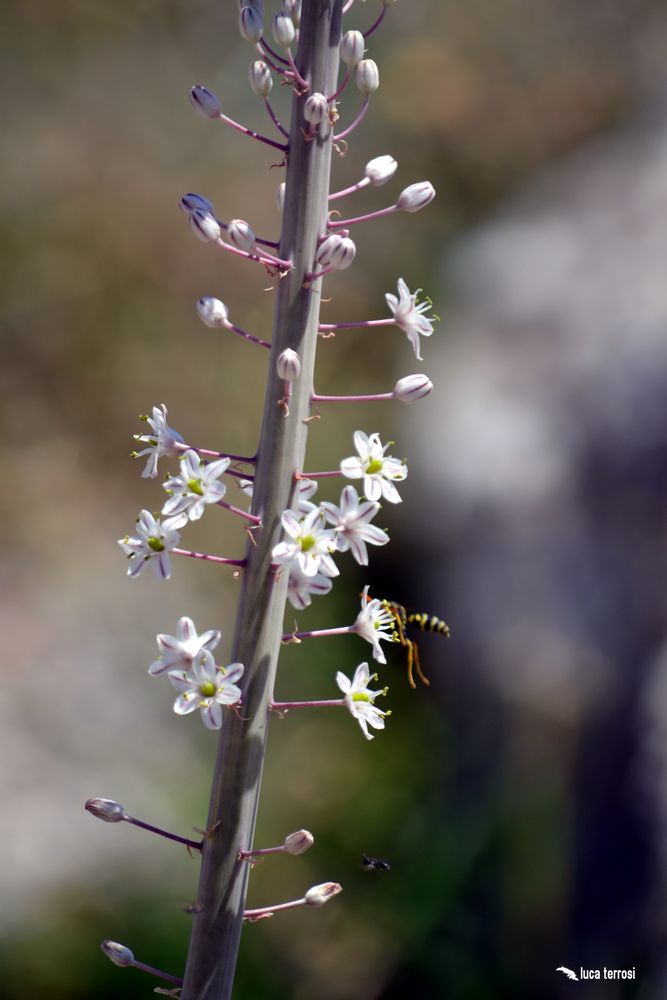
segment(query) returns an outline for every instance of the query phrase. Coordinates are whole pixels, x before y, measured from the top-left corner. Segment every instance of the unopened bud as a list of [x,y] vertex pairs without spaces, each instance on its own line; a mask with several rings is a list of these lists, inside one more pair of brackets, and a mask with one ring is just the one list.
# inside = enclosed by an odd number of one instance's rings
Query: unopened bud
[[297,855],[304,853],[312,847],[314,843],[314,837],[308,830],[300,830],[289,835],[285,838],[284,845],[285,850],[288,854]]
[[282,214],[284,207],[285,194],[286,184],[285,182],[281,182],[277,189],[276,194],[276,206],[280,214]]
[[281,11],[292,19],[295,25],[299,25],[300,21],[302,4],[300,0],[283,0],[281,7]]
[[401,192],[398,202],[398,206],[400,210],[412,213],[418,211],[430,203],[434,198],[436,193],[432,184],[427,181],[411,184]]
[[210,214],[214,214],[214,206],[207,198],[195,193],[188,193],[181,197],[179,204],[180,208],[188,215],[193,211],[198,210]]
[[312,906],[322,906],[332,898],[342,891],[342,885],[332,882],[327,882],[310,888],[305,895],[306,904]]
[[216,95],[206,88],[200,85],[195,85],[191,90],[189,96],[190,102],[193,108],[202,116],[208,118],[218,118],[221,112],[221,105]]
[[326,96],[321,93],[313,93],[306,99],[304,107],[304,118],[311,124],[315,125],[319,124],[327,117],[328,111],[328,102]]
[[204,242],[216,242],[220,239],[221,231],[219,224],[212,214],[197,209],[189,214],[189,221],[197,237]]
[[316,262],[323,267],[343,270],[350,266],[356,254],[356,247],[351,238],[334,233],[327,237],[319,246],[316,256]]
[[196,308],[200,319],[208,326],[212,328],[225,327],[228,322],[228,310],[225,304],[220,300],[214,297],[203,297],[198,300]]
[[414,374],[400,379],[396,384],[393,391],[393,395],[396,400],[406,403],[412,403],[429,395],[433,388],[433,384],[429,378],[423,374]]
[[86,801],[85,805],[85,809],[97,818],[110,823],[117,823],[126,820],[126,814],[124,808],[117,801],[101,798],[93,798]]
[[226,235],[227,241],[237,248],[249,252],[255,245],[256,239],[255,234],[251,226],[243,220],[239,219],[232,219],[227,226]]
[[122,967],[126,967],[133,966],[135,962],[134,956],[131,950],[122,944],[109,940],[104,940],[100,946],[104,954],[116,965]]
[[296,31],[293,21],[289,16],[283,13],[279,13],[273,18],[272,25],[272,33],[277,45],[285,49],[289,47],[295,39]]
[[301,373],[301,362],[298,353],[291,348],[287,348],[280,353],[276,364],[278,376],[285,381],[291,382],[298,378]]
[[267,98],[271,91],[273,86],[273,79],[268,65],[262,60],[256,60],[250,65],[249,72],[249,80],[251,88],[257,96]]
[[373,59],[362,59],[358,64],[356,68],[355,79],[356,85],[363,95],[368,96],[377,90],[379,85],[379,71],[377,65]]
[[239,18],[239,30],[241,35],[244,39],[252,44],[256,44],[260,39],[263,33],[263,20],[261,11],[256,6],[243,6],[240,11]]
[[396,160],[389,154],[376,157],[367,163],[365,169],[365,175],[370,181],[372,186],[380,186],[387,182],[395,173],[398,165]]
[[359,30],[348,30],[341,40],[340,49],[341,60],[350,67],[354,67],[360,62],[363,57],[364,49],[364,36]]

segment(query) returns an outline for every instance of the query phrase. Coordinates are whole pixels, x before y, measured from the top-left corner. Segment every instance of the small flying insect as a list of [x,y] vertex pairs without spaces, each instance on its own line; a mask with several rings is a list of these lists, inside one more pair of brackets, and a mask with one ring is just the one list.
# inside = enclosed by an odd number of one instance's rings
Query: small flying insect
[[389,862],[364,854],[362,856],[362,866],[365,870],[388,871],[390,870]]
[[424,686],[429,686],[430,682],[421,669],[418,647],[416,641],[407,635],[406,630],[409,626],[416,626],[422,631],[428,631],[437,633],[449,638],[451,634],[450,629],[445,621],[435,616],[422,612],[412,612],[399,603],[384,599],[382,603],[394,620],[396,629],[395,635],[398,642],[406,649],[408,680],[411,687],[415,690],[414,670]]

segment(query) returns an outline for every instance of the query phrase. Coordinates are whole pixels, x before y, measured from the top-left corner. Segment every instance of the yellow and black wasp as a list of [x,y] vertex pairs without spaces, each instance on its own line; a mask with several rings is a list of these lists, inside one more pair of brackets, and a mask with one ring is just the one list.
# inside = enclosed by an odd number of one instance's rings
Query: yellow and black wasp
[[411,687],[416,688],[414,677],[414,671],[424,685],[429,686],[430,682],[421,669],[418,647],[416,641],[409,637],[406,630],[411,626],[415,626],[421,630],[435,632],[449,638],[451,634],[450,629],[445,621],[435,616],[422,612],[412,612],[399,603],[383,599],[382,604],[394,619],[396,640],[406,649],[408,680]]

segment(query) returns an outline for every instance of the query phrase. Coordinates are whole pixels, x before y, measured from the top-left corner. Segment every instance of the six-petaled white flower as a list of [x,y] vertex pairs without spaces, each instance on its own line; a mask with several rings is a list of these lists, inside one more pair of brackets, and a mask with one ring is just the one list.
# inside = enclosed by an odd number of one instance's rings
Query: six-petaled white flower
[[361,502],[356,489],[350,485],[343,488],[340,499],[340,507],[330,502],[324,501],[320,505],[328,522],[333,525],[336,532],[336,546],[339,551],[351,551],[356,561],[361,565],[368,565],[367,543],[374,545],[384,545],[390,540],[387,533],[370,522],[380,509],[380,503],[368,500]]
[[412,294],[403,278],[399,278],[397,287],[398,291],[398,297],[391,293],[386,293],[385,298],[394,318],[395,323],[404,331],[411,345],[418,360],[422,360],[420,353],[420,336],[428,337],[432,335],[435,316],[429,317],[425,315],[432,307],[432,302],[428,297],[424,302],[419,302],[419,294],[423,290],[419,289]]
[[222,728],[222,707],[237,705],[241,700],[241,690],[235,683],[243,675],[244,667],[242,663],[233,663],[227,667],[217,666],[211,652],[207,649],[203,649],[189,670],[170,671],[168,677],[172,685],[179,693],[174,704],[174,713],[184,715],[199,709],[204,725],[208,728],[214,730]]
[[177,635],[160,634],[156,637],[161,656],[149,666],[149,675],[158,676],[166,671],[178,669],[185,670],[190,669],[197,656],[204,650],[212,651],[219,643],[221,636],[220,630],[209,630],[199,636],[191,618],[185,616],[180,618],[177,624]]
[[171,477],[164,482],[163,487],[170,495],[162,510],[166,525],[172,528],[182,528],[188,521],[200,519],[207,504],[216,503],[223,498],[226,492],[226,486],[219,482],[219,478],[229,468],[230,458],[224,458],[205,464],[194,450],[188,450],[180,462],[180,476]]
[[299,516],[298,511],[287,510],[280,516],[283,528],[288,538],[277,544],[272,553],[273,562],[278,565],[285,565],[296,561],[302,572],[307,576],[315,576],[319,571],[328,576],[335,576],[339,574],[330,554],[336,549],[335,532],[326,528],[324,515],[318,506],[303,517]]
[[171,563],[169,552],[179,544],[180,533],[163,524],[147,510],[142,510],[137,520],[137,535],[120,539],[118,543],[129,558],[127,576],[134,577],[140,575],[149,563],[157,579],[167,580],[171,575]]
[[378,599],[368,599],[369,585],[364,588],[361,598],[361,609],[354,623],[353,630],[373,646],[373,657],[378,663],[386,664],[386,659],[379,641],[384,640],[392,642],[397,640],[394,617],[387,608],[386,603]]
[[389,445],[383,447],[378,433],[367,435],[361,431],[355,431],[354,442],[358,454],[342,461],[340,467],[342,474],[350,479],[364,478],[364,494],[369,501],[378,501],[382,497],[393,503],[400,503],[401,499],[393,483],[404,480],[407,475],[407,468],[404,462],[385,454]]
[[151,426],[154,434],[140,434],[134,435],[135,440],[149,446],[138,453],[134,453],[134,457],[150,456],[142,473],[142,478],[153,478],[157,476],[159,458],[164,456],[175,457],[182,453],[181,449],[174,447],[177,443],[183,443],[183,437],[176,431],[167,425],[167,407],[162,403],[160,407],[154,406],[152,410],[152,417],[145,416],[141,418]]
[[362,663],[357,667],[352,681],[340,671],[336,673],[336,682],[343,693],[346,707],[358,722],[367,740],[375,738],[368,731],[368,727],[379,730],[385,727],[384,718],[391,713],[382,711],[374,705],[374,701],[378,696],[387,694],[387,688],[374,691],[367,686],[371,681],[377,679],[376,673],[371,675],[367,663]]
[[319,572],[312,576],[306,576],[295,560],[289,566],[289,573],[287,597],[293,607],[301,611],[312,604],[312,596],[321,596],[330,592],[332,588],[332,579]]

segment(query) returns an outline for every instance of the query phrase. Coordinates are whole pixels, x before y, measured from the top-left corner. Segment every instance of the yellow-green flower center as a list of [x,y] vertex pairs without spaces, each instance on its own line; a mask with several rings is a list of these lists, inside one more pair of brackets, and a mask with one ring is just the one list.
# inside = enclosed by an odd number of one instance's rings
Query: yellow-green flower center
[[190,479],[187,484],[189,492],[203,497],[203,492],[200,479]]
[[300,540],[300,547],[303,552],[307,552],[312,549],[315,544],[315,537],[311,535],[305,535]]
[[161,540],[158,537],[152,536],[148,538],[147,542],[150,549],[155,552],[159,552],[163,551],[165,547]]
[[366,468],[366,473],[371,475],[380,472],[383,466],[383,463],[381,459],[374,459],[369,462]]
[[201,696],[205,698],[210,698],[215,694],[216,690],[215,683],[208,681],[201,684],[199,689]]
[[372,703],[372,700],[368,694],[364,692],[358,692],[352,694],[352,702],[368,702]]

